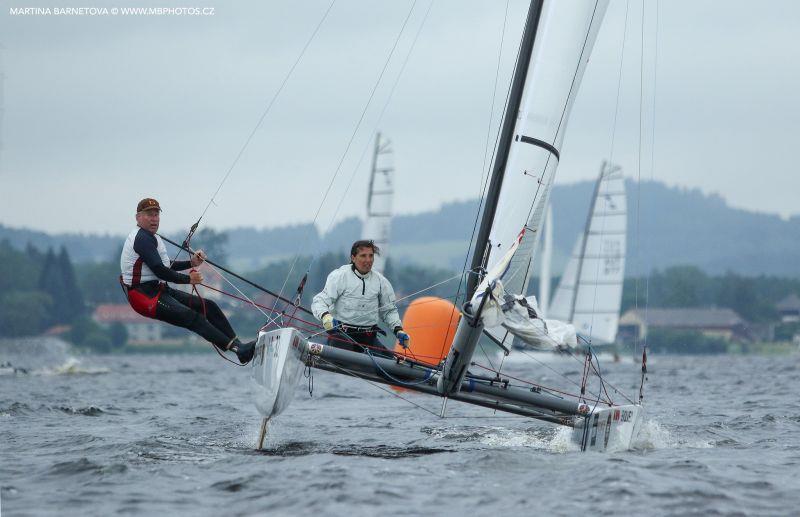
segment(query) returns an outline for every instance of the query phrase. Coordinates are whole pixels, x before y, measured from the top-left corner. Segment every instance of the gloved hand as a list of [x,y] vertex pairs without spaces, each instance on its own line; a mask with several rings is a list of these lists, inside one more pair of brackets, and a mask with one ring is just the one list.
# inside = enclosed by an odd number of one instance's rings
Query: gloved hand
[[410,336],[406,332],[399,328],[395,333],[399,343],[404,349],[408,349],[410,342]]
[[326,331],[331,331],[335,325],[333,316],[331,314],[326,312],[322,317],[321,319],[323,326]]

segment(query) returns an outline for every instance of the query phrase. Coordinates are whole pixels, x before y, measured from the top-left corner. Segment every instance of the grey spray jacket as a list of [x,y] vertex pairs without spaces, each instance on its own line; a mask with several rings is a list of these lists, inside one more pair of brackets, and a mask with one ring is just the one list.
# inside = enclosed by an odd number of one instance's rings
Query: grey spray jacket
[[324,289],[313,298],[311,309],[316,318],[321,319],[324,313],[328,312],[336,319],[345,324],[357,326],[371,326],[383,321],[392,329],[402,326],[396,306],[396,299],[394,291],[388,280],[378,272],[372,271],[362,276],[352,264],[347,264],[333,271],[328,275]]

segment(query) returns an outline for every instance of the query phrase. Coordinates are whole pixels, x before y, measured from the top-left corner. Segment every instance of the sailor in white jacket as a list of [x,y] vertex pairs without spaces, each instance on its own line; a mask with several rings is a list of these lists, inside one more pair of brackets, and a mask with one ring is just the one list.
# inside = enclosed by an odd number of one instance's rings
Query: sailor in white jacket
[[391,328],[402,346],[408,347],[410,340],[408,335],[402,328],[402,324],[396,307],[394,291],[389,281],[377,271],[372,271],[375,254],[379,254],[380,250],[371,240],[359,240],[354,243],[351,249],[351,263],[337,268],[328,275],[324,289],[314,297],[311,308],[315,317],[320,319],[325,329],[329,334],[328,345],[360,352],[365,351],[364,347],[381,347],[377,337],[378,333],[384,334],[377,325],[382,321]]

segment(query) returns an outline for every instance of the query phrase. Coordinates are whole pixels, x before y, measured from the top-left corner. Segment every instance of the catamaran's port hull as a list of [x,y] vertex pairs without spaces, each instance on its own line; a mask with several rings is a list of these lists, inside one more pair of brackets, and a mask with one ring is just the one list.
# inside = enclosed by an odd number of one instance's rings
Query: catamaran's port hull
[[[372,355],[344,350],[316,343],[308,343],[308,354],[304,356],[308,365],[336,373],[345,374],[438,396],[443,396],[435,389],[441,371],[407,362],[401,362]],[[551,395],[512,386],[498,382],[493,383],[467,378],[462,382],[460,390],[449,395],[448,398],[495,409],[507,411],[564,425],[572,425],[575,417],[588,412],[589,408],[584,404],[567,400]]]

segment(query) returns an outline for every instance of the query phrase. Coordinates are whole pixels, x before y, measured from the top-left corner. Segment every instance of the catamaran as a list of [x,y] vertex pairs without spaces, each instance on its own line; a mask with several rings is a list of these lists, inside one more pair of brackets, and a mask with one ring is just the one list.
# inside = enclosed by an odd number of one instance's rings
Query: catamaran
[[[641,399],[618,405],[603,388],[594,396],[583,390],[574,395],[538,384],[518,385],[496,371],[494,376],[476,375],[470,369],[479,340],[484,336],[507,352],[515,336],[541,349],[554,349],[575,343],[572,326],[541,319],[524,295],[532,267],[533,255],[559,160],[567,120],[607,6],[607,0],[573,2],[536,0],[531,1],[506,105],[479,228],[472,245],[471,267],[466,273],[466,292],[460,310],[452,309],[450,321],[439,322],[449,330],[441,356],[422,360],[414,354],[414,347],[425,345],[425,340],[403,321],[412,337],[412,348],[406,352],[396,347],[394,359],[372,353],[367,347],[362,354],[318,342],[301,328],[289,326],[260,332],[251,368],[256,391],[255,403],[263,418],[258,447],[262,447],[269,420],[287,409],[304,367],[348,375],[441,398],[441,416],[445,416],[449,399],[573,428],[572,439],[583,450],[607,451],[630,448],[642,420]],[[595,365],[596,357],[590,352],[585,355],[583,387],[593,370],[603,384]]]

